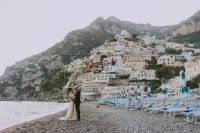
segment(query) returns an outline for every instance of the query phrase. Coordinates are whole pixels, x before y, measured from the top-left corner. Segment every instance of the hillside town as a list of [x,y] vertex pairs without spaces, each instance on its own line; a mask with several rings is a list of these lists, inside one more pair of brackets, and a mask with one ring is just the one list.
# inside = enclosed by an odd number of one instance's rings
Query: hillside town
[[200,0],[128,0],[124,1],[120,0],[78,0],[28,0],[0,0],[0,12],[1,16],[0,31],[0,62],[0,133],[200,133],[200,12]]
[[[120,34],[115,35],[114,40],[105,40],[104,44],[92,50],[89,57],[85,57],[81,59],[77,59],[72,61],[69,65],[65,66],[66,71],[73,73],[69,81],[64,88],[65,90],[71,82],[76,79],[80,84],[81,82],[83,96],[88,97],[94,96],[98,94],[104,95],[120,92],[125,89],[137,86],[137,82],[141,81],[142,92],[145,93],[145,81],[153,81],[160,80],[161,77],[156,77],[156,69],[148,67],[150,62],[154,61],[156,66],[167,67],[180,67],[185,69],[186,75],[187,80],[190,80],[199,74],[200,74],[200,56],[193,56],[196,54],[200,53],[200,49],[191,48],[186,46],[182,44],[171,42],[166,42],[165,40],[159,39],[154,36],[147,35],[140,37],[136,35],[131,34],[124,29]],[[179,75],[176,76],[168,80],[167,85],[168,90],[178,90],[180,87]],[[170,53],[170,51],[174,51],[176,53]]]
[[[116,34],[113,38],[105,40],[103,44],[98,47],[92,49],[88,55],[81,58],[74,59],[68,64],[64,64],[63,59],[60,55],[56,54],[52,56],[44,56],[39,59],[37,63],[32,62],[28,64],[28,66],[24,68],[22,72],[15,73],[7,80],[3,80],[0,82],[3,88],[2,94],[0,94],[0,98],[15,99],[48,100],[52,99],[57,100],[62,98],[65,91],[72,82],[76,81],[81,84],[82,96],[95,101],[97,97],[111,94],[121,92],[130,88],[134,88],[135,93],[137,90],[137,83],[140,81],[142,93],[146,93],[146,84],[148,80],[152,85],[152,91],[155,93],[159,92],[161,87],[161,79],[164,77],[167,81],[167,87],[168,91],[178,91],[181,86],[180,78],[179,74],[180,70],[184,70],[186,74],[186,80],[189,82],[200,75],[200,49],[192,47],[188,44],[184,44],[169,42],[155,36],[151,36],[147,34],[143,36],[135,34],[131,34],[125,30],[121,30],[120,34]],[[191,88],[194,89],[199,88],[199,81],[195,81],[195,86],[192,82]]]

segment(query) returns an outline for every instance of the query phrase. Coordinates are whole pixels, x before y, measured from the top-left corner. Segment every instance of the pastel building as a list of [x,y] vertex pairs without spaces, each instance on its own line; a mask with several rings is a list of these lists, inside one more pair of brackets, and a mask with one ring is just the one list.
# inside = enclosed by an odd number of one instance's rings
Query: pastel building
[[96,82],[108,82],[110,78],[115,78],[115,74],[110,74],[100,73],[96,74],[92,72],[88,72],[90,73],[84,73],[79,75],[77,78],[78,81],[87,82],[85,81]]
[[127,54],[123,54],[122,58],[124,62],[125,67],[132,68],[134,70],[142,70],[146,68],[147,63],[145,62],[143,57],[141,56],[143,55],[132,53],[125,53]]
[[184,64],[185,68],[186,76],[186,80],[190,80],[200,74],[200,60],[195,61],[197,62],[187,62]]
[[162,55],[164,56],[160,56],[157,60],[157,64],[159,65],[159,64],[167,66],[182,66],[184,65],[180,62],[177,62],[175,56],[173,55]]
[[140,80],[144,79],[148,80],[152,80],[156,79],[156,77],[155,70],[145,70],[141,71],[132,71],[130,77],[130,79],[136,79]]

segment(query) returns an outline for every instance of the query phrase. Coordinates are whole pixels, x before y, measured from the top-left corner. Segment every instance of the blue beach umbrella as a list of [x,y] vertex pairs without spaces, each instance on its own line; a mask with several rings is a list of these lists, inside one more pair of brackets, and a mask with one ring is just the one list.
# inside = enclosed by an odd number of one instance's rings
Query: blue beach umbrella
[[185,104],[187,104],[187,98],[189,95],[189,89],[186,85],[186,80],[185,73],[182,69],[180,72],[181,85],[180,92],[180,93],[185,99]]
[[121,96],[122,99],[124,96],[124,91],[122,91]]
[[131,90],[132,94],[130,95],[134,96],[134,84],[132,84]]
[[140,86],[140,82],[138,82],[138,87],[137,92],[137,96],[140,97],[142,96]]
[[166,106],[166,102],[167,92],[166,85],[166,81],[163,76],[162,81],[162,87],[161,85],[162,89],[162,93],[163,101],[164,106]]
[[150,82],[148,80],[147,85],[147,96],[148,98],[151,97],[151,91]]
[[166,81],[163,77],[162,79],[162,87],[161,85],[162,91],[162,96],[165,97],[167,96]]
[[188,96],[189,92],[189,89],[186,85],[186,80],[185,73],[182,69],[180,72],[181,86],[181,90],[180,88],[181,92],[181,95],[186,96]]
[[150,82],[148,80],[147,85],[147,98],[149,102],[148,105],[149,103],[148,107],[151,107],[152,106],[151,101],[151,91]]

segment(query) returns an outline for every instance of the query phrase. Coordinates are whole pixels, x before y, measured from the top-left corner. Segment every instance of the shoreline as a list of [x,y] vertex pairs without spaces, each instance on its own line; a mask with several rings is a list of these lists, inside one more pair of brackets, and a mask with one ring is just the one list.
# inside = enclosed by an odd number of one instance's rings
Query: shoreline
[[60,115],[59,114],[64,112],[68,110],[66,109],[67,110],[60,111],[56,113],[50,114],[49,114],[45,116],[40,117],[26,122],[22,122],[22,123],[11,126],[3,129],[0,129],[0,133],[9,132],[9,133],[12,132],[14,132],[10,130],[15,129],[16,129],[21,126],[23,127],[23,125],[28,125],[26,124],[37,122],[41,120],[46,119],[49,117],[56,115]]
[[181,117],[169,118],[164,119],[163,113],[153,114],[149,114],[148,112],[140,110],[131,110],[131,111],[112,106],[100,105],[100,108],[96,108],[96,103],[82,103],[81,106],[81,121],[62,121],[58,119],[66,114],[66,110],[50,115],[27,122],[1,130],[0,129],[0,133],[67,133],[122,133],[120,132],[127,133],[152,133],[156,132],[169,133],[177,132],[196,133],[200,132],[200,125],[191,123],[186,123],[185,118]]
[[0,123],[0,131],[10,127],[18,125],[24,123],[28,122],[41,118],[51,115],[53,115],[59,112],[61,112],[68,109],[68,103],[44,102],[35,102],[25,101],[21,102],[11,101],[5,101],[1,102],[0,100],[0,104],[2,108],[0,114],[1,118]]

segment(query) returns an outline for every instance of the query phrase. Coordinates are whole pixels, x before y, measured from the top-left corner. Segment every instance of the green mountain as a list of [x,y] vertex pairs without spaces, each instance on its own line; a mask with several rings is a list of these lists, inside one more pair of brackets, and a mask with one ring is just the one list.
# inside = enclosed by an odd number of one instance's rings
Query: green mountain
[[127,21],[123,21],[118,19],[114,17],[110,17],[106,19],[99,17],[88,26],[83,29],[77,30],[71,32],[60,42],[54,45],[54,46],[43,52],[33,56],[25,59],[16,63],[12,66],[7,67],[4,73],[0,79],[3,79],[7,78],[15,73],[19,71],[23,71],[24,67],[25,68],[30,64],[34,64],[39,62],[42,57],[47,56],[52,56],[56,54],[62,56],[64,63],[65,64],[69,63],[71,60],[72,55],[74,58],[82,57],[88,54],[91,49],[100,45],[107,39],[111,38],[122,30],[126,30],[131,33],[134,34],[149,34],[154,35],[161,36],[169,32],[172,28],[172,26],[152,26],[149,24],[137,24]]
[[[85,57],[85,56],[89,55],[91,49],[96,47],[103,43],[107,39],[113,38],[113,34],[107,32],[102,30],[88,30],[84,29],[82,30],[78,30],[70,32],[64,39],[64,40],[54,46],[43,52],[39,54],[23,60],[23,61],[18,62],[14,65],[7,68],[4,74],[1,78],[0,85],[0,99],[17,100],[21,99],[30,100],[38,100],[55,99],[62,96],[62,87],[67,83],[70,73],[63,72],[64,66],[69,63],[72,59]],[[38,93],[36,90],[39,86],[42,93]]]
[[166,37],[169,41],[173,41],[183,43],[192,43],[197,45],[198,47],[200,44],[200,38],[199,40],[200,36],[200,11],[196,13],[192,16],[186,20],[175,26],[174,25],[174,30],[170,31],[166,36]]
[[159,36],[163,36],[164,35],[173,29],[173,26],[153,26],[150,24],[138,24],[127,21],[123,21],[116,18],[112,16],[106,19],[104,19],[101,17],[98,18],[87,27],[85,28],[88,29],[104,30],[110,33],[116,34],[121,32],[121,30],[126,30],[131,33],[134,34],[147,34]]
[[[60,42],[56,44],[52,47],[43,52],[18,62],[17,62],[12,66],[7,67],[4,73],[0,78],[0,99],[16,100],[20,99],[31,100],[38,100],[57,99],[58,97],[62,97],[62,87],[67,83],[68,79],[71,74],[63,71],[64,70],[64,66],[74,59],[78,58],[82,58],[89,55],[90,50],[100,45],[107,39],[113,39],[114,35],[121,32],[121,30],[126,30],[133,34],[137,34],[141,35],[146,34],[155,35],[160,37],[164,37],[172,39],[175,37],[180,37],[179,32],[182,26],[180,25],[186,25],[184,21],[181,24],[172,26],[153,26],[149,24],[137,24],[127,21],[123,21],[118,19],[114,17],[110,17],[106,19],[99,17],[89,25],[85,28],[73,31],[66,35],[66,37]],[[196,23],[198,28],[199,20],[195,18],[199,15],[189,18],[195,21],[195,26]],[[198,31],[193,32],[186,32],[182,35],[194,34]],[[198,34],[194,35],[198,37]],[[177,34],[173,34],[176,32]]]
[[170,41],[174,42],[183,43],[189,43],[196,44],[193,46],[198,47],[200,47],[200,31],[198,31],[184,35],[179,35],[170,39]]

